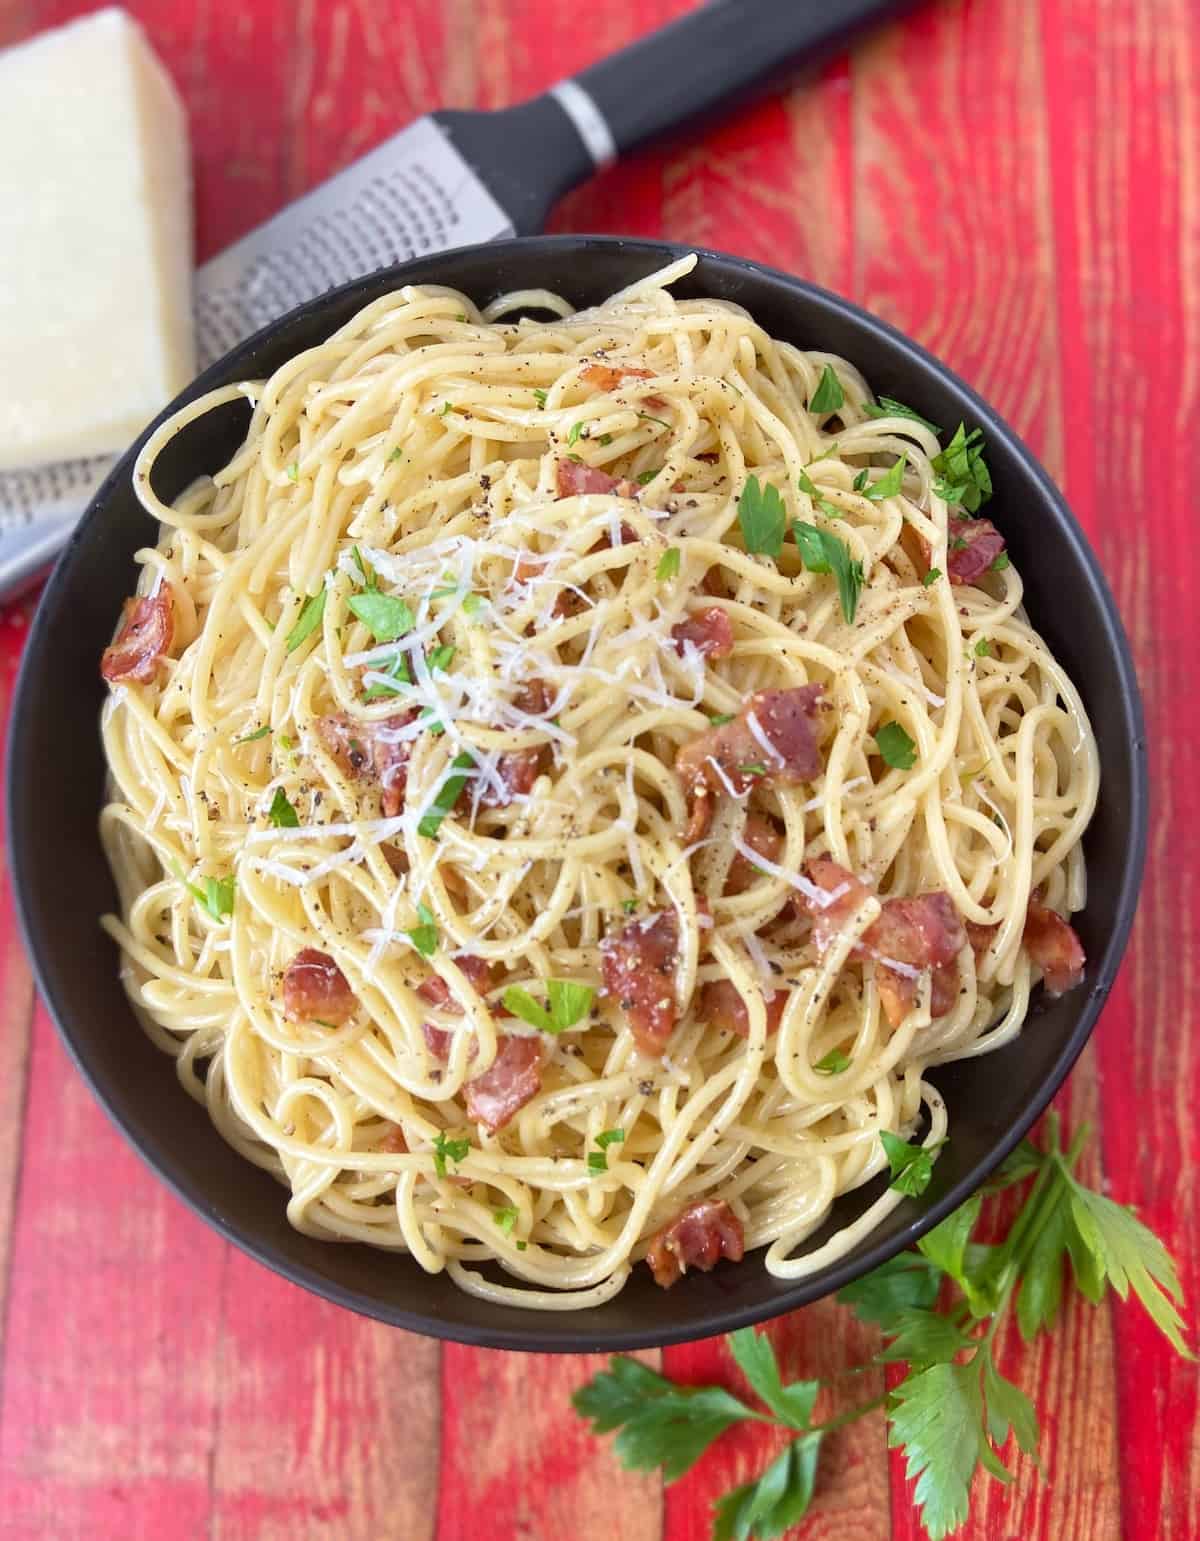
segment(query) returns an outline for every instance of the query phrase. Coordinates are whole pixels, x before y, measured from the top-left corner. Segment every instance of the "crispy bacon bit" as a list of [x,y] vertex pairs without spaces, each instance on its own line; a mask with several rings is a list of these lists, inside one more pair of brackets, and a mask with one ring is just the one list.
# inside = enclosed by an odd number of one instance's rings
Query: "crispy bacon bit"
[[[714,1027],[730,1030],[745,1039],[749,1034],[749,1010],[746,1002],[731,980],[722,979],[706,983],[701,989],[697,1012],[698,1019]],[[771,991],[764,988],[768,1036],[778,1029],[788,998],[788,990]]]
[[975,957],[976,969],[980,966],[984,956],[994,940],[999,928],[999,924],[980,924],[968,920],[964,922],[964,929]]
[[703,592],[711,597],[720,598],[729,598],[724,579],[723,568],[718,564],[709,568],[701,580],[700,587]]
[[[931,1016],[943,1016],[953,1007],[958,995],[957,958],[968,936],[949,895],[939,891],[915,897],[885,899],[878,918],[868,927],[854,949],[854,956],[874,958],[877,966],[877,984],[885,1013],[892,1028],[899,1025],[916,1000],[918,979],[908,970],[932,969]],[[823,907],[811,899],[804,900],[813,917],[813,940],[819,954],[824,952],[870,893],[866,885],[825,855],[807,864],[808,879],[828,894],[836,894],[833,902]]]
[[643,1053],[661,1054],[679,1016],[673,977],[678,953],[678,917],[673,909],[631,921],[618,932],[608,935],[601,944],[603,978],[606,994],[617,999]]
[[292,1021],[318,1020],[334,1025],[345,1023],[355,1012],[357,1001],[346,978],[332,957],[317,949],[305,948],[298,953],[284,973],[282,987],[285,1017]]
[[556,474],[558,499],[587,494],[610,494],[618,497],[636,499],[640,490],[637,484],[627,479],[618,479],[599,469],[575,460],[561,458],[557,461]]
[[693,457],[698,461],[707,464],[714,465],[719,463],[721,457],[719,452],[715,451],[699,452]]
[[958,585],[974,584],[1005,549],[1004,538],[989,519],[983,518],[951,519],[948,530],[947,568],[951,583]]
[[393,741],[397,731],[409,725],[417,716],[417,709],[410,709],[379,722],[364,722],[342,713],[318,718],[313,725],[323,745],[345,775],[350,778],[379,784],[382,791],[382,812],[385,817],[397,817],[404,805],[408,764],[413,740]]
[[160,662],[169,650],[174,639],[173,595],[170,585],[163,582],[154,596],[127,599],[124,606],[122,624],[114,641],[103,652],[100,668],[101,676],[110,682],[135,681],[148,684],[155,679]]
[[[480,995],[485,995],[495,986],[494,967],[489,962],[473,955],[465,954],[454,958],[454,962]],[[449,985],[440,975],[432,974],[417,989],[417,994],[428,1003],[438,1008],[461,1011],[461,1007],[452,995]]]
[[717,605],[693,612],[672,628],[671,635],[676,651],[682,655],[688,642],[703,656],[718,659],[729,655],[733,648],[734,638],[732,624],[726,611]]
[[465,1084],[464,1090],[468,1111],[473,1119],[483,1124],[493,1133],[504,1125],[540,1090],[542,1046],[538,1038],[523,1036],[501,1036],[498,1040],[497,1055],[490,1068]]
[[[950,580],[955,585],[974,584],[1005,549],[1005,539],[987,518],[951,518],[948,529],[947,567]],[[900,537],[901,546],[921,576],[927,574],[931,567],[932,553],[929,543],[910,524],[905,524]]]
[[409,1153],[406,1139],[402,1128],[396,1124],[381,1140],[376,1148],[381,1152],[401,1154]]
[[421,1030],[428,1050],[432,1057],[444,1063],[449,1058],[453,1035],[450,1031],[440,1028],[428,1022],[423,1022]]
[[1072,926],[1059,914],[1041,903],[1036,892],[1029,901],[1023,936],[1024,944],[1033,962],[1041,970],[1046,993],[1056,997],[1078,985],[1082,980],[1086,958],[1080,939]]
[[[516,796],[524,796],[530,792],[538,776],[546,770],[552,759],[550,744],[544,744],[502,753],[497,760],[496,773],[504,787],[503,796],[493,785],[487,785],[480,796],[480,805],[487,807],[508,806]],[[548,709],[550,698],[544,683],[539,680],[531,680],[514,697],[513,704],[517,710],[533,717],[543,716]]]
[[627,378],[653,378],[653,372],[639,367],[610,365],[593,363],[585,367],[581,372],[580,378],[600,391],[609,392],[615,390]]
[[671,1288],[690,1267],[710,1272],[722,1256],[732,1261],[740,1261],[744,1254],[744,1229],[736,1214],[724,1200],[700,1200],[690,1205],[652,1238],[647,1255],[647,1260],[657,1284],[663,1288]]
[[[747,815],[742,835],[743,842],[757,854],[772,862],[777,861],[784,844],[784,837],[771,819],[756,812],[752,812]],[[730,864],[725,886],[725,895],[736,895],[746,890],[757,876],[753,864],[739,852]]]
[[689,824],[684,838],[689,844],[703,837],[711,818],[713,795],[723,790],[739,797],[755,784],[794,784],[814,779],[822,769],[813,718],[824,687],[817,684],[783,690],[760,691],[752,695],[732,722],[710,729],[678,750],[675,765],[691,804]]

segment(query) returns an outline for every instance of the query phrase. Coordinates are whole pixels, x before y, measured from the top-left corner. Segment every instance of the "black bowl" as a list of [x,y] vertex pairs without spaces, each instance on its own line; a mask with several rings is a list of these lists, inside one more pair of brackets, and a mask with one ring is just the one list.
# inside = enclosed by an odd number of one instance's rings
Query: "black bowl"
[[[153,1168],[211,1225],[268,1266],[326,1298],[404,1328],[480,1345],[531,1350],[592,1351],[666,1344],[715,1334],[796,1308],[829,1293],[907,1246],[966,1198],[1042,1112],[1081,1050],[1109,991],[1129,932],[1144,859],[1148,795],[1142,709],[1129,651],[1109,590],[1078,525],[1044,471],[1008,427],[951,372],[902,335],[839,297],[746,261],[706,252],[675,293],[736,300],[776,336],[843,355],[858,366],[876,391],[896,396],[940,424],[982,426],[996,491],[988,512],[1000,526],[1025,581],[1029,612],[1082,692],[1098,738],[1103,775],[1099,807],[1085,839],[1089,875],[1087,908],[1076,922],[1089,958],[1086,986],[1056,1001],[1035,1001],[1036,1025],[1004,1049],[933,1073],[949,1109],[951,1139],[936,1168],[937,1185],[922,1202],[907,1200],[842,1261],[794,1284],[771,1279],[754,1256],[661,1292],[641,1267],[616,1299],[585,1311],[532,1313],[474,1299],[406,1258],[361,1246],[319,1243],[288,1227],[282,1188],[233,1152],[175,1080],[173,1066],[143,1035],[118,981],[118,955],[96,919],[116,901],[96,829],[104,772],[97,722],[103,695],[97,662],[134,578],[133,551],[156,534],[131,489],[135,444],[101,487],[49,581],[25,653],[13,718],[8,769],[8,823],[17,905],[41,989],[70,1053],[110,1114]],[[229,381],[266,376],[295,353],[323,339],[364,305],[399,284],[433,282],[459,287],[482,305],[502,291],[547,286],[587,306],[682,254],[685,248],[607,238],[543,237],[463,249],[375,273],[295,310],[212,366],[168,410]],[[245,409],[232,407],[203,419],[176,439],[155,476],[165,498],[230,457],[245,429]],[[881,1181],[838,1200],[813,1246],[856,1217],[881,1189]]]

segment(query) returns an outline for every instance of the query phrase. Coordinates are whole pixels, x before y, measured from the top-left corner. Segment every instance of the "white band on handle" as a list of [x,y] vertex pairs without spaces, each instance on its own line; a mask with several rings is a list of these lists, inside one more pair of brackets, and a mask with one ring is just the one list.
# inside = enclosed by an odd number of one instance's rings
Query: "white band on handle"
[[556,99],[576,127],[598,171],[616,162],[618,156],[617,146],[607,122],[593,98],[575,80],[566,79],[550,88],[549,95]]

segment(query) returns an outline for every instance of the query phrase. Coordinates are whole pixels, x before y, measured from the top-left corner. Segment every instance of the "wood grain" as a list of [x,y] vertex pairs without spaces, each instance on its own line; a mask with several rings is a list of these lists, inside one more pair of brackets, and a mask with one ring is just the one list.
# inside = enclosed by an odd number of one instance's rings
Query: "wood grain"
[[[659,235],[727,249],[790,269],[858,299],[928,344],[989,396],[1061,479],[1108,572],[1134,644],[1146,696],[1156,801],[1149,877],[1129,963],[1060,1106],[1104,1131],[1089,1169],[1169,1240],[1192,1298],[1200,1291],[1195,1119],[1200,1077],[1195,1011],[1200,823],[1191,789],[1200,741],[1190,705],[1200,669],[1193,446],[1200,364],[1200,15],[1192,0],[951,0],[927,7],[806,82],[607,172],[563,202],[553,227]],[[698,1470],[671,1488],[618,1470],[608,1441],[592,1441],[568,1409],[569,1394],[600,1362],[439,1348],[324,1306],[229,1250],[163,1190],[106,1124],[38,1011],[29,1045],[31,989],[6,891],[0,909],[0,1535],[3,1541],[228,1538],[471,1541],[480,1536],[613,1541],[701,1541],[715,1494],[765,1466],[778,1440],[768,1430],[731,1431]],[[690,7],[691,0],[616,0],[587,12],[541,0],[133,0],[186,99],[194,144],[198,256],[207,256],[416,115],[436,105],[504,106]],[[1008,1334],[1002,1361],[1042,1410],[1044,1480],[1021,1458],[1013,1487],[980,1486],[965,1541],[1180,1541],[1200,1535],[1200,1380],[1132,1306],[1097,1311],[1073,1300],[1055,1337],[1028,1348]],[[877,1416],[829,1441],[813,1512],[791,1541],[914,1541],[919,1534],[906,1485]],[[868,1354],[871,1342],[840,1308],[825,1302],[770,1327],[794,1374],[823,1374]],[[0,45],[92,8],[76,0],[0,0]],[[739,1385],[726,1349],[715,1341],[666,1352],[669,1373]],[[0,722],[4,719],[28,607],[0,612]]]

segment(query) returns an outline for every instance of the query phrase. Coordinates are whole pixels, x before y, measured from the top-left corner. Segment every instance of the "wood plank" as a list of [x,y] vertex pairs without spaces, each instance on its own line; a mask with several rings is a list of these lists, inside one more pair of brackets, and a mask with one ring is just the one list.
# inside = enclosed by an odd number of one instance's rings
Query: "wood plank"
[[434,1535],[440,1412],[438,1344],[351,1314],[271,1275],[255,1261],[227,1248],[221,1275],[221,1332],[216,1354],[217,1401],[211,1462],[212,1506],[211,1535],[215,1541],[313,1541],[336,1534],[341,1541],[376,1541],[384,1535],[426,1541]]
[[0,1396],[0,1489],[5,1495],[4,1526],[15,1537],[53,1535],[61,1541],[119,1535],[134,1541],[203,1537],[208,1524],[208,1462],[215,1405],[219,1323],[213,1307],[220,1285],[223,1245],[148,1170],[111,1126],[59,1044],[43,1007],[35,1015],[25,1130],[21,1202],[13,1235],[5,1371]]
[[[1200,333],[1200,202],[1198,196],[1200,17],[1188,0],[1165,0],[1148,9],[1129,0],[1045,0],[1044,21],[1051,151],[1056,178],[1073,192],[1056,201],[1062,377],[1073,429],[1066,442],[1067,489],[1100,551],[1133,643],[1146,701],[1154,803],[1149,868],[1131,959],[1097,1036],[1105,1100],[1104,1147],[1113,1198],[1133,1203],[1178,1259],[1193,1324],[1200,1281],[1194,1108],[1200,1092],[1200,1051],[1194,1014],[1196,949],[1200,934],[1195,868],[1196,814],[1189,784],[1200,741],[1188,702],[1200,665],[1194,596],[1200,569],[1193,538],[1193,426],[1198,394],[1197,349]],[[1177,1358],[1136,1305],[1115,1313],[1123,1469],[1123,1534],[1179,1541],[1200,1533],[1200,1391],[1194,1369]],[[1094,50],[1072,46],[1072,39],[1090,33],[1103,42]],[[1138,539],[1130,540],[1129,508],[1137,510]]]

